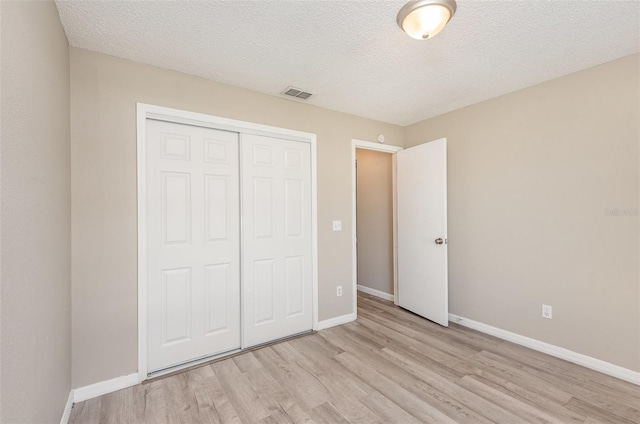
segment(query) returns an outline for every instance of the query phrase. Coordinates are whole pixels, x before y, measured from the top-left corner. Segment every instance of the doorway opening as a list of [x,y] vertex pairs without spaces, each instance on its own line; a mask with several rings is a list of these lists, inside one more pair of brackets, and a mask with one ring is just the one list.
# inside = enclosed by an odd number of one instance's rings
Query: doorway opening
[[372,295],[395,303],[397,290],[396,241],[395,168],[395,153],[403,148],[356,140],[352,140],[353,176],[352,180],[353,216],[353,294],[354,310],[357,316],[357,303],[358,291]]
[[[368,248],[377,244],[376,239],[367,241],[369,229],[359,227],[358,221],[366,220],[362,213],[374,212],[376,206],[365,209],[357,204],[356,179],[356,166],[357,151],[361,149],[390,153],[392,157],[393,217],[393,299],[395,304],[443,326],[448,326],[448,273],[447,218],[447,141],[445,137],[405,149],[356,140],[352,140],[353,171],[352,176],[352,206],[353,308],[357,319],[357,289],[370,286],[358,276],[371,261],[369,257],[359,265],[358,246],[362,250],[366,241]],[[391,293],[385,293],[384,289],[369,293],[390,297]],[[357,165],[363,166],[362,159]],[[365,240],[357,238],[365,236]]]

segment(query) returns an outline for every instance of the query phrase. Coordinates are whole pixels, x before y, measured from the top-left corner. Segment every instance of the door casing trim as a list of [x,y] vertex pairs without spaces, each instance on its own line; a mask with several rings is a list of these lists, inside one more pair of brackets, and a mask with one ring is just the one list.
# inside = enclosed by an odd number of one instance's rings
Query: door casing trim
[[352,139],[351,146],[351,168],[352,172],[351,181],[352,215],[352,273],[353,319],[357,319],[357,288],[358,284],[357,277],[357,219],[356,178],[356,149],[364,149],[388,153],[392,155],[392,171],[393,225],[393,269],[394,291],[394,304],[397,304],[397,295],[398,291],[397,282],[397,216],[396,193],[396,158],[395,153],[402,150],[402,147],[377,143],[356,139]]

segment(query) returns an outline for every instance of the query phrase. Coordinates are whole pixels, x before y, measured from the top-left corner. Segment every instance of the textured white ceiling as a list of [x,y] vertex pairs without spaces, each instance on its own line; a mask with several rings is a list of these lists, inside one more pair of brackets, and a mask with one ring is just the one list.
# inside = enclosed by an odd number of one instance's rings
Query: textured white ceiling
[[530,0],[493,1],[459,0],[457,13],[444,30],[432,40],[420,41],[409,38],[396,26],[396,14],[405,1],[331,1],[309,0],[287,1],[56,1],[70,45],[190,74],[274,95],[290,85],[315,93],[306,103],[400,125],[407,125],[436,115],[640,51],[640,1],[548,1]]

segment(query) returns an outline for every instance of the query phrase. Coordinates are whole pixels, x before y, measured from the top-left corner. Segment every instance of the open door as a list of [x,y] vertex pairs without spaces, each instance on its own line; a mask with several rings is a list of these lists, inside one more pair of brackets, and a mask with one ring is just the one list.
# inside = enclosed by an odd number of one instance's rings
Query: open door
[[399,306],[446,327],[448,323],[447,213],[447,178],[446,139],[444,138],[396,152],[397,191],[398,301]]

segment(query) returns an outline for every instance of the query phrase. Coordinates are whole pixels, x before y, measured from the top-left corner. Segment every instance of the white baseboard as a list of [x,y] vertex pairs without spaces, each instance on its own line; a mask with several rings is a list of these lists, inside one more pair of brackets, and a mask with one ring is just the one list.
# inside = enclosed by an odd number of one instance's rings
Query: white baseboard
[[134,373],[124,376],[78,388],[73,390],[73,399],[74,403],[80,402],[122,389],[133,386],[139,383],[138,373]]
[[321,321],[319,321],[317,326],[317,330],[323,330],[332,327],[350,322],[356,319],[356,313],[352,313]]
[[70,417],[71,411],[74,401],[74,391],[70,390],[69,396],[61,419],[60,424],[68,424],[69,419]]
[[560,347],[501,329],[479,322],[455,315],[456,314],[449,314],[449,321],[526,347],[585,367],[632,383],[640,386],[640,373],[626,368]]
[[390,301],[394,301],[394,295],[379,290],[373,289],[369,287],[358,284],[357,286],[357,290],[361,291],[368,294]]

